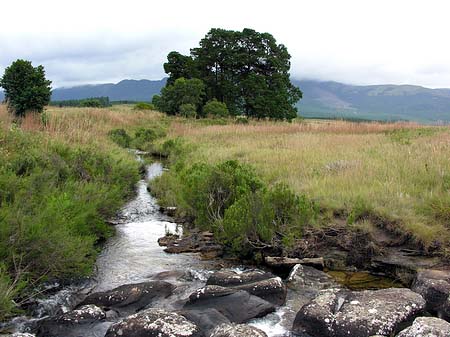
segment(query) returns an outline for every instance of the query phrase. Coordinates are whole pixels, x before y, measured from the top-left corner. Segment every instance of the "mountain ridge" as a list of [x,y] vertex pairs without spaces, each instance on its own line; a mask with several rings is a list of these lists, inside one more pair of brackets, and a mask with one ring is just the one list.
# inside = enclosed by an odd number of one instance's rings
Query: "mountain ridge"
[[[400,85],[391,84],[371,85],[351,85],[334,81],[300,80],[292,79],[293,84],[299,87],[303,92],[303,99],[296,105],[301,116],[308,118],[343,118],[377,120],[408,120],[429,123],[450,122],[450,89],[444,88],[433,89],[421,86],[408,84]],[[55,88],[52,92],[52,101],[88,98],[91,97],[108,96],[111,101],[150,101],[153,95],[158,94],[166,82],[166,78],[159,80],[140,80],[126,79],[116,83],[90,84],[71,87]],[[3,93],[0,91],[0,100],[3,100]]]

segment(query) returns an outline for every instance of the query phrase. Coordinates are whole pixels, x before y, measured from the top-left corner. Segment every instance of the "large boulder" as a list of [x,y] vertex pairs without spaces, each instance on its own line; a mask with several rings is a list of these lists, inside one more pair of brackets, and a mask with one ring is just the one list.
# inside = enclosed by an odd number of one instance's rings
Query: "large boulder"
[[412,290],[422,295],[426,302],[426,307],[429,312],[436,314],[441,317],[448,319],[450,318],[450,298],[449,300],[450,292],[450,271],[426,269],[418,272],[412,286]]
[[315,337],[336,337],[351,336],[366,337],[376,335],[390,335],[401,329],[403,325],[410,321],[425,309],[425,301],[420,295],[405,288],[391,288],[379,290],[354,292],[340,289],[332,289],[321,291],[317,297],[301,308],[294,321],[293,329],[294,333],[307,333]]
[[100,308],[94,305],[86,305],[55,317],[48,318],[40,322],[39,326],[36,333],[36,337],[58,337],[62,336],[69,337],[86,336],[90,335],[90,332],[94,331],[101,335],[105,333],[111,323],[103,321],[107,318],[106,312]]
[[183,316],[176,313],[172,313],[165,310],[151,308],[130,316],[112,325],[108,330],[105,337],[178,337],[200,337],[202,335],[198,327],[192,322],[188,320]]
[[242,272],[238,272],[233,270],[224,269],[226,270],[217,271],[210,276],[207,281],[206,285],[217,285],[225,287],[231,287],[261,281],[275,277],[272,273],[265,272],[260,270],[250,270]]
[[215,309],[209,308],[206,310],[185,310],[178,312],[185,317],[190,321],[194,322],[205,336],[209,336],[214,328],[222,324],[226,323],[230,323],[229,319],[225,317],[225,316]]
[[242,323],[254,318],[262,317],[275,310],[274,305],[260,298],[250,294],[246,291],[241,290],[227,289],[223,287],[218,287],[214,286],[212,290],[209,285],[195,292],[184,306],[184,310],[190,310],[207,311],[210,309],[215,309],[231,321],[235,323]]
[[221,324],[214,329],[209,337],[267,337],[266,333],[259,329],[254,327],[243,324]]
[[145,308],[157,299],[165,298],[171,295],[175,287],[175,286],[167,282],[161,281],[151,281],[141,283],[124,285],[108,291],[90,294],[80,305],[93,304],[102,307],[113,308],[123,315],[134,313]]
[[212,285],[225,287],[237,290],[244,290],[269,302],[275,305],[280,306],[284,304],[286,300],[287,290],[285,285],[279,277],[275,277],[273,274],[257,270],[253,270],[241,273],[229,270],[225,270],[223,271],[218,271],[211,275],[207,281],[207,285]]
[[399,333],[396,337],[446,337],[450,336],[450,324],[444,320],[438,318],[430,317],[419,317],[414,320],[412,325]]

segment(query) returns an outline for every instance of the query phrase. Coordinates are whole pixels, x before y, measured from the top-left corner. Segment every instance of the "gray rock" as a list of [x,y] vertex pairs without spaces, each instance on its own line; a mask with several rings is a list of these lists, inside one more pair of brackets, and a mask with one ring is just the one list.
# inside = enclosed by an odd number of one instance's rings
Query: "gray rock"
[[221,270],[212,274],[208,279],[206,285],[217,285],[225,287],[230,287],[242,285],[259,281],[261,281],[275,277],[272,273],[265,272],[260,270],[251,270],[240,273],[238,273],[232,270]]
[[225,270],[216,272],[210,276],[207,282],[207,286],[219,286],[237,290],[244,290],[255,296],[257,296],[265,300],[278,306],[284,305],[286,298],[287,290],[285,285],[279,277],[275,277],[273,274],[257,270],[253,270],[242,273],[237,273],[230,270]]
[[412,325],[399,333],[396,337],[446,337],[450,336],[450,324],[444,320],[438,318],[428,317],[419,317],[414,320]]
[[165,298],[171,295],[175,287],[175,286],[167,282],[161,281],[151,281],[141,283],[124,285],[108,291],[96,293],[90,295],[79,305],[94,304],[101,307],[113,308],[123,315],[134,313],[146,307],[154,301],[158,299]]
[[426,269],[417,273],[416,277],[412,286],[412,290],[422,295],[426,302],[426,309],[432,313],[434,313],[441,317],[448,319],[450,318],[450,304],[449,300],[450,290],[450,271]]
[[67,337],[76,336],[87,336],[87,331],[99,331],[104,333],[111,323],[103,322],[107,316],[106,312],[100,308],[94,305],[85,305],[75,310],[53,317],[45,319],[39,323],[36,335],[38,337],[54,337],[63,336]]
[[221,324],[212,331],[210,337],[267,337],[266,333],[259,329],[254,327],[243,324]]
[[383,290],[353,292],[348,290],[332,289],[321,291],[317,297],[307,304],[298,312],[293,325],[293,332],[298,333],[307,333],[316,337],[336,337],[351,336],[366,337],[374,335],[382,335],[387,336],[399,330],[401,326],[422,312],[425,307],[425,301],[420,295],[405,288],[392,288]]
[[164,310],[151,308],[130,316],[112,325],[108,330],[105,337],[174,337],[200,337],[201,333],[199,329],[195,324],[184,317],[176,313],[172,313]]
[[[215,309],[231,321],[235,323],[241,323],[246,322],[253,318],[262,317],[271,312],[275,311],[274,305],[258,297],[254,296],[243,290],[232,290],[232,294],[225,294],[221,293],[217,294],[209,291],[207,295],[203,294],[191,296],[192,298],[184,306],[183,310],[191,310],[206,311],[210,309]],[[221,287],[219,292],[223,292],[223,287]],[[199,294],[199,291],[198,291],[193,294]]]
[[230,323],[229,319],[225,317],[225,316],[215,309],[210,308],[206,310],[185,310],[177,312],[187,318],[188,320],[193,322],[199,327],[201,331],[205,336],[209,336],[214,328],[215,328],[221,324],[226,323]]

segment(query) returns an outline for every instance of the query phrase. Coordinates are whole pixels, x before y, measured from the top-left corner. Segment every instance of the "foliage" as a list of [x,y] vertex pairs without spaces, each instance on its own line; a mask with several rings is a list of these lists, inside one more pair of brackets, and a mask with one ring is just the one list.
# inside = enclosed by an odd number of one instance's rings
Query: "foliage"
[[183,165],[183,160],[179,160],[172,166],[173,170],[152,182],[152,190],[163,205],[169,206],[177,205],[179,214],[194,217],[196,225],[205,230],[212,230],[216,234],[216,238],[228,247],[235,254],[243,257],[252,254],[256,251],[267,247],[292,244],[295,239],[300,237],[304,226],[316,222],[319,211],[316,205],[304,196],[297,196],[286,185],[277,185],[272,188],[268,188],[251,167],[236,161],[227,161],[212,165],[198,163],[191,166]]
[[105,97],[101,96],[103,97],[94,97],[83,99],[64,100],[60,101],[51,101],[50,104],[51,106],[68,107],[94,107],[96,108],[109,107],[111,106],[111,102],[109,101],[109,97]]
[[5,69],[4,75],[0,80],[0,87],[3,87],[5,94],[5,99],[8,105],[9,110],[13,112],[16,116],[23,117],[29,111],[38,112],[42,112],[45,106],[49,103],[51,95],[51,82],[45,78],[44,66],[40,65],[34,68],[30,61],[18,59]]
[[298,114],[294,105],[302,96],[301,91],[291,83],[289,78],[290,56],[285,46],[277,43],[273,36],[267,33],[260,33],[250,29],[245,29],[241,32],[221,29],[211,29],[208,33],[200,42],[200,47],[191,49],[191,56],[184,56],[176,52],[169,53],[168,62],[164,64],[164,68],[169,77],[166,86],[170,86],[180,78],[199,78],[206,84],[206,100],[216,99],[226,104],[233,115],[244,114],[250,117],[292,120]]
[[153,144],[157,139],[165,136],[165,130],[161,127],[156,125],[151,128],[139,128],[136,130],[134,139],[130,142],[132,147],[140,150],[146,151],[150,150],[153,146]]
[[213,100],[208,101],[203,108],[203,113],[205,116],[216,117],[225,117],[229,116],[229,112],[227,107],[226,104],[221,102],[217,101],[217,99],[213,99]]
[[109,153],[104,153],[94,146],[71,146],[58,142],[45,139],[39,135],[15,130],[2,132],[0,129],[0,150],[2,157],[0,164],[0,259],[3,264],[0,273],[0,288],[10,287],[9,293],[0,297],[0,310],[4,316],[12,310],[7,299],[15,298],[21,285],[13,280],[26,280],[30,286],[24,290],[29,291],[34,283],[56,278],[66,278],[90,274],[95,260],[97,249],[95,244],[111,235],[112,231],[105,221],[113,216],[124,200],[133,193],[135,183],[138,179],[138,164],[132,160],[127,161],[119,160]]
[[237,116],[235,122],[237,124],[248,124],[249,122],[247,117],[243,116]]
[[195,110],[199,112],[205,95],[205,88],[204,83],[200,80],[195,78],[193,79],[177,78],[173,85],[168,85],[162,89],[160,98],[156,98],[156,106],[162,111],[170,115],[176,115],[180,113],[180,106],[184,104],[192,104],[195,108]]
[[197,114],[196,108],[193,104],[187,103],[180,105],[179,112],[180,110],[180,115],[187,118],[195,118]]
[[129,148],[132,139],[131,138],[124,129],[120,128],[121,129],[114,129],[108,132],[108,135],[111,140],[120,146],[124,148]]
[[136,103],[134,107],[135,110],[155,110],[155,105],[151,103],[141,102],[137,103]]

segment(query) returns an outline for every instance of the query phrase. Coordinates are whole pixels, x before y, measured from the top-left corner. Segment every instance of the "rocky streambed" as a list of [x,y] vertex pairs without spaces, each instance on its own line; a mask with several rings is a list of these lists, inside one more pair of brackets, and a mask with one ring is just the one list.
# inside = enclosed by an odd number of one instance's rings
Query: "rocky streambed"
[[[32,317],[19,317],[10,322],[2,324],[3,335],[47,337],[102,337],[137,336],[179,337],[183,336],[226,337],[264,337],[301,336],[305,337],[378,336],[410,337],[415,336],[450,336],[450,271],[426,269],[418,273],[411,288],[394,288],[356,291],[348,289],[328,274],[318,269],[320,260],[301,261],[312,265],[292,263],[289,267],[289,276],[283,279],[269,271],[238,265],[216,258],[220,250],[208,232],[195,237],[202,242],[201,248],[195,246],[190,253],[176,254],[189,248],[189,242],[175,237],[182,232],[169,216],[161,213],[155,199],[147,192],[147,181],[163,172],[160,163],[148,166],[146,179],[139,182],[137,197],[126,205],[116,220],[117,235],[109,241],[98,259],[96,277],[81,284],[64,287],[53,295],[34,303]],[[164,252],[157,240],[169,232],[176,234],[160,243],[169,245],[169,252]],[[201,259],[199,251],[209,259]]]

